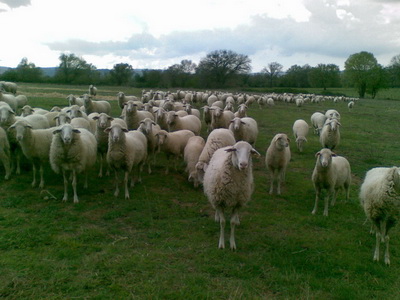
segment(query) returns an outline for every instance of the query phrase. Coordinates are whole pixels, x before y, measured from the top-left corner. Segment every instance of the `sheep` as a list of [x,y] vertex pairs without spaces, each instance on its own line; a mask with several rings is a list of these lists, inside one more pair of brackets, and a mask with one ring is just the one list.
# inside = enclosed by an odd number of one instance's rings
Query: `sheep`
[[207,104],[208,106],[212,106],[214,102],[215,103],[217,100],[218,102],[218,98],[217,96],[212,94],[212,95],[209,96],[207,100]]
[[64,109],[62,110],[64,111],[69,115],[71,119],[74,118],[78,117],[82,117],[86,119],[88,119],[88,116],[86,112],[84,112],[82,108],[77,105],[73,105],[69,107],[67,107]]
[[118,92],[117,95],[118,102],[118,106],[122,109],[124,108],[126,102],[130,101],[128,100],[138,101],[139,103],[139,99],[135,96],[127,96],[122,92]]
[[295,99],[295,103],[297,107],[300,107],[304,105],[304,99],[301,97],[299,97]]
[[167,112],[162,108],[158,108],[155,112],[155,118],[154,118],[156,123],[164,130],[168,130],[169,128],[168,124],[167,123]]
[[79,199],[77,193],[77,173],[83,172],[85,175],[85,182],[84,187],[87,188],[88,171],[96,163],[97,149],[97,143],[94,135],[85,129],[78,129],[74,128],[69,124],[65,124],[54,130],[50,150],[49,158],[52,170],[56,173],[62,172],[64,184],[64,192],[63,201],[68,201],[68,183],[67,172],[72,171],[72,177],[73,199],[74,203],[78,203]]
[[6,92],[11,93],[15,95],[17,92],[17,84],[13,82],[1,81],[0,82],[0,90],[2,89]]
[[24,95],[18,95],[15,97],[17,104],[17,110],[18,108],[20,109],[25,106],[28,102],[28,98]]
[[346,200],[349,200],[349,195],[351,180],[351,170],[350,165],[347,159],[337,155],[327,148],[324,148],[316,153],[317,160],[312,175],[312,180],[316,194],[314,209],[313,208],[312,214],[316,214],[318,206],[318,202],[321,197],[322,188],[327,190],[327,194],[325,198],[325,205],[323,215],[328,217],[329,202],[329,198],[331,198],[331,205],[335,205],[338,190],[344,187],[346,194]]
[[340,140],[340,133],[339,126],[341,126],[341,124],[337,119],[333,118],[330,118],[326,120],[321,132],[320,137],[320,142],[323,148],[328,148],[332,150],[339,144]]
[[89,85],[89,87],[88,92],[89,96],[95,97],[97,94],[97,88],[93,85]]
[[55,127],[56,125],[56,119],[54,119],[58,116],[59,112],[53,111],[55,112],[49,112],[43,115],[47,118],[47,119],[49,123],[50,128],[51,127]]
[[291,154],[289,145],[290,141],[286,134],[280,133],[275,135],[271,141],[270,145],[267,150],[266,155],[265,162],[270,174],[271,180],[270,188],[269,193],[273,194],[276,189],[276,194],[281,195],[281,183],[285,181],[285,175],[288,164],[291,158]]
[[209,105],[208,107],[207,105],[202,107],[203,111],[203,119],[207,127],[207,133],[211,132],[212,128],[211,126],[212,114],[212,110],[211,112]]
[[310,119],[311,121],[311,123],[314,129],[314,133],[318,135],[320,135],[321,132],[326,120],[327,119],[325,115],[319,112],[314,112],[316,113],[313,113]]
[[10,146],[7,135],[6,131],[1,127],[0,128],[0,159],[2,163],[5,170],[5,180],[9,179],[11,175],[11,165],[10,150]]
[[210,203],[215,210],[215,221],[220,223],[220,234],[218,248],[222,249],[225,248],[224,230],[225,228],[225,218],[224,214],[226,210],[231,210],[231,215],[230,222],[231,226],[230,241],[230,250],[236,250],[235,235],[234,237],[235,226],[240,224],[238,212],[251,198],[254,188],[252,164],[252,155],[261,156],[248,142],[241,141],[231,146],[221,148],[216,151],[212,157],[204,176],[204,193],[207,197]]
[[355,103],[354,101],[350,101],[349,103],[348,101],[348,109],[350,112],[353,108]]
[[269,97],[267,100],[267,105],[270,107],[275,105],[274,100],[273,98]]
[[146,118],[140,122],[140,127],[139,125],[138,130],[142,132],[146,137],[147,138],[148,154],[148,162],[147,160],[148,168],[148,172],[150,175],[151,171],[151,161],[154,165],[157,147],[157,140],[156,135],[161,129],[161,127],[152,120],[150,118]]
[[[115,172],[115,184],[116,188],[114,194],[115,198],[119,195],[118,178],[118,173],[120,169],[124,171],[124,177],[125,199],[130,199],[130,196],[128,188],[128,182],[130,174],[132,173],[134,168],[138,170],[138,181],[141,182],[141,175],[142,167],[147,158],[147,140],[143,133],[136,130],[130,131],[119,124],[113,124],[112,126],[105,129],[105,132],[109,134],[107,156],[107,161],[109,165]],[[135,178],[133,175],[131,181],[131,186],[133,186],[135,182]]]
[[247,105],[243,103],[238,106],[238,110],[234,113],[234,117],[238,117],[240,118],[247,117],[247,113],[248,107]]
[[202,184],[204,179],[204,174],[210,160],[216,150],[223,147],[230,146],[234,145],[236,142],[233,133],[228,129],[222,128],[218,128],[220,129],[215,129],[211,131],[207,138],[206,143],[199,157],[198,161],[196,165],[198,180]]
[[82,97],[75,97],[75,96],[71,94],[66,97],[66,98],[68,101],[68,105],[70,106],[74,105],[78,105],[79,107],[84,106],[84,101]]
[[218,107],[214,107],[214,106],[209,109],[212,111],[211,129],[223,128],[227,128],[228,130],[231,121],[234,117],[234,113],[230,111],[225,111]]
[[[156,135],[157,139],[157,143],[158,151],[163,151],[166,155],[169,162],[171,156],[173,156],[175,170],[177,169],[176,162],[178,158],[184,154],[184,149],[190,137],[195,136],[193,132],[189,130],[180,130],[172,132],[168,132],[164,130],[160,130]],[[169,172],[169,164],[168,162],[166,169],[165,173],[168,174]]]
[[175,111],[171,111],[167,113],[167,122],[169,129],[170,132],[180,130],[186,129],[191,131],[196,135],[200,135],[201,127],[201,123],[200,119],[193,115],[188,115],[181,117]]
[[254,147],[257,139],[258,133],[258,129],[257,122],[253,118],[247,117],[242,118],[236,117],[231,121],[230,127],[229,125],[229,130],[231,130],[234,135],[236,141],[241,141],[239,140],[245,141],[249,143]]
[[293,125],[293,133],[296,143],[297,147],[300,152],[303,152],[303,144],[307,142],[307,138],[306,138],[309,131],[309,126],[306,121],[303,120],[303,119],[299,119],[295,121]]
[[326,119],[327,118],[334,118],[338,120],[340,120],[341,117],[339,112],[338,111],[333,109],[330,109],[325,112]]
[[359,196],[362,207],[367,217],[371,222],[376,235],[376,243],[373,258],[374,261],[379,261],[380,257],[380,243],[385,241],[385,248],[384,261],[386,265],[390,265],[389,242],[389,231],[398,221],[400,214],[399,198],[400,190],[400,167],[378,167],[372,169],[367,172],[361,187]]
[[193,108],[192,107],[190,104],[186,104],[184,107],[184,108],[188,115],[193,115],[199,118],[199,119],[201,118],[200,113],[201,112],[197,109]]
[[129,100],[125,105],[126,106],[126,110],[124,118],[123,118],[127,125],[128,130],[135,130],[139,127],[140,123],[140,121],[144,120],[145,118],[149,118],[152,120],[154,120],[153,114],[151,112],[145,111],[140,111],[137,109],[137,105],[133,100]]
[[188,180],[189,182],[193,182],[195,188],[197,188],[199,184],[199,180],[198,180],[196,164],[197,164],[199,157],[205,145],[205,141],[202,137],[198,136],[193,136],[188,140],[187,144],[184,149],[184,161],[186,164],[186,171],[188,174]]
[[49,154],[53,133],[53,128],[41,129],[33,129],[31,124],[24,119],[21,119],[14,123],[10,128],[11,130],[15,130],[15,135],[25,157],[32,162],[33,176],[32,187],[36,187],[37,182],[36,177],[37,167],[39,166],[40,179],[39,188],[44,188],[44,179],[43,174],[44,172],[43,165],[49,161]]
[[3,92],[0,89],[0,101],[7,103],[11,108],[14,112],[18,112],[17,111],[18,106],[17,101],[15,96],[11,94],[7,94]]
[[93,112],[104,113],[110,114],[111,110],[111,106],[109,102],[104,100],[100,100],[94,101],[91,100],[91,96],[87,94],[84,94],[83,96],[84,102],[84,106],[86,114],[89,114]]

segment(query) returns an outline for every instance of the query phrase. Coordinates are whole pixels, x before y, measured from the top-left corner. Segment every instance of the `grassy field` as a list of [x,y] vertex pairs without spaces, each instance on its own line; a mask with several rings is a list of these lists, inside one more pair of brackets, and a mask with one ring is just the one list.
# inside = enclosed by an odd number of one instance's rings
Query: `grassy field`
[[[183,164],[168,176],[164,175],[165,157],[160,153],[153,174],[144,173],[143,181],[131,190],[131,201],[113,197],[113,177],[97,178],[97,169],[92,172],[88,190],[83,190],[82,177],[78,178],[79,205],[61,201],[63,191],[62,176],[53,173],[49,166],[45,169],[46,190],[58,199],[46,197],[47,193],[31,187],[31,167],[26,161],[23,165],[23,174],[3,181],[4,170],[0,167],[0,297],[10,299],[269,299],[393,299],[400,296],[400,240],[399,227],[391,231],[391,267],[372,261],[375,238],[371,235],[358,199],[359,188],[366,171],[373,167],[399,165],[400,101],[364,99],[358,102],[351,113],[345,103],[308,104],[301,108],[281,103],[270,109],[250,108],[249,115],[257,120],[260,132],[256,148],[264,156],[254,160],[255,189],[251,202],[241,211],[241,222],[236,231],[237,252],[217,249],[219,226],[213,219],[214,213],[201,189],[195,189],[187,182]],[[301,118],[309,122],[311,113],[335,107],[342,114],[341,141],[335,153],[347,157],[352,167],[353,180],[350,201],[344,201],[344,195],[340,192],[336,206],[330,208],[329,217],[323,217],[321,207],[316,216],[311,215],[315,194],[310,177],[315,163],[315,153],[321,148],[318,139],[311,131],[303,153],[298,153],[293,140],[291,144],[292,158],[287,173],[287,181],[280,196],[269,196],[269,179],[264,162],[266,148],[276,133],[285,132],[292,138],[291,128],[294,121]],[[21,85],[21,92],[28,96],[31,105],[49,108],[55,105],[66,106],[66,95],[84,93],[87,87],[46,85]],[[98,87],[98,98],[114,99],[119,87]],[[123,88],[125,94],[140,93],[139,90]],[[391,90],[392,99],[400,99],[399,91]],[[113,115],[118,117],[119,109],[113,100]]]

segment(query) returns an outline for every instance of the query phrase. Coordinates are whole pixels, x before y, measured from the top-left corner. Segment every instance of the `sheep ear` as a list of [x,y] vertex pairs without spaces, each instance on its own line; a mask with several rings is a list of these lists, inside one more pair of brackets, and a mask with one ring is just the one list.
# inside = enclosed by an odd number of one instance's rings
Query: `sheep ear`
[[290,142],[290,138],[287,138],[287,141]]
[[76,129],[71,130],[75,133],[82,133],[77,129]]
[[334,157],[338,156],[337,155],[336,153],[332,152],[331,156]]
[[10,126],[7,130],[9,131],[15,128],[15,122],[14,124]]
[[154,126],[158,124],[154,122],[152,122],[152,126],[153,124]]
[[28,124],[24,126],[31,129],[33,128],[32,125]]
[[236,148],[232,147],[224,150],[227,152],[235,152],[238,150]]
[[108,119],[108,120],[113,121],[114,119],[114,118],[109,116]]
[[57,129],[53,131],[53,134],[56,134],[61,132],[61,129]]
[[111,131],[111,127],[109,127],[105,129],[104,130],[105,133],[109,133]]
[[342,126],[340,122],[338,122],[336,123],[340,126]]
[[122,131],[124,132],[128,132],[130,131],[126,128],[122,128]]
[[256,149],[252,148],[250,152],[251,152],[251,154],[255,155],[257,157],[261,157],[261,155]]
[[96,120],[100,119],[99,118],[99,116],[95,116],[91,119]]
[[247,124],[245,122],[241,121],[241,124]]
[[315,154],[315,157],[321,156],[319,155],[322,153],[318,152]]

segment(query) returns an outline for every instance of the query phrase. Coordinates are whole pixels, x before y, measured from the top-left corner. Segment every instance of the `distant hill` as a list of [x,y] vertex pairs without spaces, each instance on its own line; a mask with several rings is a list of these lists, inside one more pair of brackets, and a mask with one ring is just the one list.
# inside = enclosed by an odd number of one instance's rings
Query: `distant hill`
[[0,66],[0,75],[7,71],[8,70],[12,68],[6,67],[4,67]]

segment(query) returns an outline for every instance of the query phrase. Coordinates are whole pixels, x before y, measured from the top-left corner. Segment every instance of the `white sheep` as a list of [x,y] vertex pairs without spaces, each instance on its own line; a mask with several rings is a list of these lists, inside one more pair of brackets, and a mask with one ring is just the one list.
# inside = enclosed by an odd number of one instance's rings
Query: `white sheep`
[[0,84],[0,90],[2,89],[7,92],[11,93],[15,95],[17,92],[17,84],[13,82],[1,81]]
[[167,114],[167,122],[169,129],[170,132],[184,129],[192,131],[195,135],[200,135],[201,127],[201,123],[200,119],[193,115],[179,116],[178,112],[173,111],[169,111]]
[[201,118],[200,113],[200,111],[199,110],[192,107],[192,105],[188,104],[187,103],[184,107],[185,111],[189,114],[187,115],[193,115],[199,118],[199,119]]
[[231,146],[221,148],[216,151],[212,157],[206,170],[204,177],[204,192],[215,211],[215,221],[220,222],[220,234],[218,247],[222,249],[225,248],[225,240],[224,236],[225,224],[225,211],[230,209],[231,213],[230,223],[231,227],[230,240],[230,246],[231,250],[236,250],[235,235],[235,226],[240,224],[239,217],[239,211],[251,198],[254,188],[252,162],[251,155],[260,155],[248,142],[241,141]]
[[257,122],[255,119],[248,117],[238,118],[240,117],[235,117],[231,122],[231,123],[229,127],[229,131],[230,129],[234,135],[236,141],[245,141],[249,143],[254,147],[257,139],[258,133],[258,127]]
[[7,103],[11,108],[14,112],[18,112],[17,111],[18,106],[16,98],[14,95],[5,93],[0,90],[0,101]]
[[49,161],[49,154],[53,133],[53,128],[41,129],[33,129],[31,124],[24,119],[16,121],[11,127],[10,125],[10,130],[15,130],[15,136],[21,148],[23,153],[28,160],[31,161],[33,170],[33,176],[32,187],[35,187],[37,183],[36,178],[36,174],[39,166],[40,179],[39,188],[44,188],[44,170],[43,166]]
[[194,136],[193,132],[189,130],[180,130],[172,132],[168,132],[164,130],[160,130],[156,135],[157,139],[157,143],[158,149],[166,154],[168,162],[165,173],[168,174],[169,172],[169,162],[172,155],[175,170],[177,170],[177,162],[178,158],[184,154],[184,149],[190,137]]
[[54,172],[58,173],[62,172],[64,181],[64,192],[63,201],[67,201],[68,197],[68,179],[67,172],[72,171],[72,183],[74,204],[75,203],[79,202],[77,191],[77,173],[83,172],[85,175],[85,182],[84,187],[87,188],[88,171],[96,163],[97,149],[97,143],[94,135],[85,129],[78,129],[74,128],[69,124],[65,124],[53,131],[53,135],[49,157],[51,166]]
[[92,101],[90,96],[88,94],[84,94],[86,95],[83,95],[84,102],[84,106],[86,114],[89,114],[95,112],[101,113],[105,113],[110,114],[111,110],[111,106],[109,102],[104,100],[100,100]]
[[139,99],[135,96],[127,96],[122,92],[118,92],[117,95],[118,105],[122,110],[124,107],[126,102],[128,102],[130,100],[135,101],[139,101]]
[[281,195],[281,183],[285,181],[285,175],[288,164],[291,158],[291,154],[289,144],[290,140],[285,133],[280,133],[275,135],[271,141],[270,145],[267,150],[266,155],[265,162],[270,174],[271,180],[270,188],[269,193],[273,194],[276,189],[276,194]]
[[211,126],[212,114],[212,110],[211,112],[209,105],[208,107],[207,105],[202,107],[203,111],[203,120],[205,123],[207,127],[207,133],[211,132],[212,130]]
[[327,119],[325,115],[319,112],[314,112],[316,113],[313,113],[310,119],[311,121],[311,123],[314,129],[314,133],[318,135],[320,135],[321,132],[326,120]]
[[303,146],[307,141],[307,137],[309,130],[309,126],[306,121],[303,120],[303,119],[299,119],[295,121],[293,125],[293,133],[296,143],[298,149],[301,153],[303,150]]
[[0,159],[2,163],[5,170],[5,180],[9,180],[11,173],[11,163],[10,150],[10,146],[7,135],[6,131],[1,127],[0,128]]
[[274,100],[273,98],[269,97],[267,100],[267,105],[270,107],[275,105]]
[[235,117],[233,112],[229,111],[225,111],[221,108],[213,106],[209,109],[213,112],[212,113],[211,128],[214,129],[220,128],[224,128],[228,129],[230,124],[231,120]]
[[234,113],[234,117],[238,117],[240,118],[247,117],[247,113],[248,107],[246,104],[243,103],[238,106],[238,110]]
[[142,132],[146,137],[147,138],[148,154],[148,159],[147,163],[148,167],[148,172],[150,175],[151,171],[151,163],[155,164],[155,159],[157,147],[157,139],[156,135],[161,129],[161,127],[152,120],[150,118],[146,118],[140,122],[140,127],[139,125],[138,130]]
[[28,102],[28,98],[24,95],[18,95],[15,97],[17,104],[17,109],[20,109],[25,106]]
[[371,222],[376,235],[376,243],[373,258],[374,261],[379,261],[380,257],[380,243],[384,242],[386,247],[384,257],[385,264],[390,265],[389,242],[389,231],[398,221],[400,214],[400,167],[378,167],[368,171],[361,187],[359,196],[361,204],[367,217]]
[[318,206],[318,202],[321,197],[321,193],[323,189],[327,189],[327,194],[325,198],[324,216],[328,216],[329,200],[331,197],[331,206],[335,205],[338,190],[344,187],[346,194],[346,200],[349,200],[349,195],[351,180],[351,170],[350,165],[347,159],[337,155],[327,148],[324,148],[316,153],[317,160],[312,175],[312,179],[316,194],[314,209],[313,208],[312,214],[316,214]]
[[325,112],[326,119],[327,118],[332,118],[340,120],[341,117],[339,112],[337,110],[333,109],[330,109]]
[[339,126],[341,126],[341,123],[335,118],[328,118],[325,122],[320,135],[320,142],[323,148],[328,148],[332,150],[339,144],[340,140],[340,133]]
[[201,153],[204,148],[205,144],[205,140],[202,137],[198,136],[193,136],[188,140],[187,144],[184,149],[184,161],[186,164],[186,171],[188,174],[188,180],[189,182],[193,182],[195,188],[197,188],[199,184],[196,165],[200,156]]
[[119,194],[118,177],[119,170],[124,170],[124,177],[125,199],[129,199],[130,197],[128,187],[129,176],[133,173],[131,181],[131,186],[133,186],[135,182],[134,169],[137,169],[138,178],[137,179],[140,183],[141,179],[141,173],[143,165],[147,158],[147,140],[143,133],[137,130],[129,131],[117,123],[106,129],[105,132],[109,134],[107,157],[107,161],[109,165],[115,172],[115,184],[116,188],[114,194],[116,198]]
[[207,138],[206,143],[199,157],[198,161],[196,165],[198,180],[202,184],[204,179],[204,174],[211,158],[216,150],[223,147],[235,145],[236,141],[232,132],[228,129],[223,128],[219,128],[211,131]]
[[355,102],[353,101],[349,101],[348,104],[348,109],[350,112],[353,108],[355,104]]
[[84,101],[82,97],[75,97],[75,96],[71,94],[66,97],[66,98],[68,101],[68,105],[70,106],[74,105],[78,105],[79,107],[84,106]]
[[88,94],[93,97],[95,97],[97,94],[97,88],[93,85],[89,85]]
[[139,126],[141,121],[145,119],[145,118],[149,118],[152,120],[154,120],[153,114],[151,112],[145,111],[139,111],[137,107],[137,105],[133,100],[129,100],[125,105],[126,107],[125,114],[123,118],[125,121],[127,125],[129,130],[136,130]]

